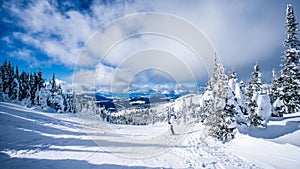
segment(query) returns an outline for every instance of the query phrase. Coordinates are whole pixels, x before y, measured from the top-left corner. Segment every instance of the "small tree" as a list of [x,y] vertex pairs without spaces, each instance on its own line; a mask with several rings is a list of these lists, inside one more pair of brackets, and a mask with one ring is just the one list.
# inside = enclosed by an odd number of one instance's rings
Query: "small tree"
[[29,76],[26,72],[22,71],[22,73],[20,75],[20,95],[19,95],[21,102],[22,100],[27,98],[27,94],[29,89]]
[[[276,100],[278,99],[280,92],[278,80],[276,76],[276,73],[274,68],[272,71],[272,75],[271,90],[269,96],[270,96],[271,104],[273,105],[273,109],[272,116],[278,116],[282,117],[283,116],[283,112],[278,110],[282,110],[283,106],[284,106],[281,99],[281,101],[278,100],[277,103]],[[280,107],[279,109],[278,106],[280,106]],[[280,105],[279,104],[280,101]],[[276,105],[275,103],[276,102]]]
[[240,83],[238,81],[237,75],[235,71],[233,71],[233,72],[229,74],[228,87],[229,85],[227,96],[227,100],[226,102],[227,106],[227,110],[233,114],[236,120],[235,121],[239,124],[245,124],[246,122],[244,116],[245,111],[246,113],[246,106],[243,102],[243,99],[244,97],[242,92]]
[[273,104],[278,97],[279,96],[279,92],[278,88],[279,90],[278,78],[277,80],[275,69],[273,69],[272,72],[272,77],[271,88],[270,95],[271,103]]
[[245,96],[246,96],[245,103],[247,106],[247,110],[248,118],[247,118],[251,126],[252,125],[257,126],[262,124],[262,118],[258,115],[256,110],[258,106],[257,103],[256,99],[257,95],[261,93],[262,88],[261,79],[261,75],[259,67],[257,63],[256,64],[254,67],[254,72],[252,73],[252,77],[247,86]]

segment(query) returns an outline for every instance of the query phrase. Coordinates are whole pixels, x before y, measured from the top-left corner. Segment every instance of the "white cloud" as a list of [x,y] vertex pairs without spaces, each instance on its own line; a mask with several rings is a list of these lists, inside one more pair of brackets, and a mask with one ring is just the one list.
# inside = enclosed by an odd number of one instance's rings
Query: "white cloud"
[[11,53],[10,54],[11,57],[18,57],[18,59],[20,59],[24,61],[29,64],[29,67],[34,67],[39,65],[40,63],[41,65],[40,61],[37,60],[33,55],[32,51],[25,49],[23,50],[18,50],[14,51]]
[[93,91],[95,88],[94,81],[95,83],[95,70],[90,70],[82,69],[75,72],[72,77],[72,82],[73,88],[78,94],[78,91]]
[[[270,9],[274,6],[272,1],[265,2],[261,1],[236,1],[232,2],[220,1],[191,1],[187,2],[183,1],[152,1],[153,8],[157,11],[170,13],[184,18],[199,28],[211,41],[215,47],[225,66],[232,67],[245,64],[253,63],[263,57],[269,57],[272,52],[281,46],[283,32],[284,20],[284,11],[276,11]],[[284,10],[285,6],[281,7]]]
[[78,70],[76,70],[70,78],[72,79],[73,87],[76,92],[91,91],[92,91],[96,89],[101,89],[102,91],[106,91],[106,92],[111,90],[111,86],[113,75],[114,77],[115,69],[110,67],[109,67],[102,64],[97,64],[95,68],[96,69],[86,69],[82,68]]
[[[111,6],[105,6],[97,1],[94,2],[91,6],[92,14],[83,13],[73,10],[67,12],[63,14],[47,1],[37,1],[31,3],[27,9],[22,9],[13,3],[5,3],[4,6],[10,9],[11,14],[18,18],[21,22],[17,24],[25,29],[25,33],[17,32],[18,36],[14,36],[24,42],[25,44],[32,45],[42,51],[49,56],[50,61],[72,67],[76,62],[77,58],[80,53],[83,44],[98,30],[106,24],[114,19],[123,15],[125,10],[124,3],[117,3]],[[140,7],[135,5],[133,7],[138,9]]]

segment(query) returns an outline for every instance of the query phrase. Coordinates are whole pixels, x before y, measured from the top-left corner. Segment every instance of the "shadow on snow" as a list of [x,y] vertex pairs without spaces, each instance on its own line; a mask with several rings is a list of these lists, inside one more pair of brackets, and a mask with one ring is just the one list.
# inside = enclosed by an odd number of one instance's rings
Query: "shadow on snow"
[[11,158],[7,155],[3,153],[0,153],[1,168],[29,168],[33,169],[48,168],[63,168],[67,169],[82,168],[88,168],[92,169],[93,168],[114,169],[156,169],[154,168],[142,166],[128,166],[124,165],[106,164],[92,164],[85,160],[75,160],[67,159],[61,160],[41,159],[18,158]]
[[[80,123],[66,120],[61,120],[37,113],[33,110],[26,109],[22,110],[22,107],[4,103],[0,103],[0,128],[1,126],[0,134],[0,156],[1,168],[78,168],[94,168],[133,169],[146,168],[148,167],[136,166],[126,166],[110,164],[105,164],[97,165],[89,163],[85,160],[79,160],[63,159],[59,160],[43,159],[20,158],[10,157],[6,154],[1,152],[6,151],[18,152],[19,151],[30,153],[37,153],[44,150],[49,151],[68,151],[76,153],[80,152],[97,153],[111,153],[101,149],[97,149],[97,147],[103,147],[107,146],[116,147],[135,147],[152,146],[150,147],[160,146],[171,147],[167,145],[157,144],[147,144],[123,142],[115,142],[107,140],[97,140],[93,141],[88,139],[82,139],[80,138],[88,135],[84,132],[81,132],[82,128]],[[70,149],[69,146],[75,146],[82,147],[82,149]],[[72,129],[74,131],[69,131],[68,129]],[[56,127],[57,124],[60,127]],[[95,142],[99,143],[101,144],[96,144]],[[60,146],[58,148],[54,146]]]
[[239,131],[244,134],[248,134],[250,136],[258,138],[271,139],[279,138],[280,137],[294,132],[300,129],[300,121],[289,121],[284,125],[271,125],[265,128],[259,127],[250,127],[247,129]]

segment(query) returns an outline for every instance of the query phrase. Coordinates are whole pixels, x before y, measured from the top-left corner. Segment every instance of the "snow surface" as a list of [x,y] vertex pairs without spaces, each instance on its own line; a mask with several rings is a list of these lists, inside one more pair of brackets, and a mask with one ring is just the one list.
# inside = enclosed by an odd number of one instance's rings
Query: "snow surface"
[[[100,123],[96,123],[95,119],[82,118],[83,115],[50,113],[27,108],[14,104],[0,102],[0,158],[1,168],[79,168],[83,169],[88,168],[122,169],[161,168],[278,168],[298,168],[300,165],[300,147],[299,142],[300,130],[300,113],[291,114],[280,118],[271,119],[268,124],[268,128],[255,128],[245,129],[237,134],[236,138],[229,143],[223,144],[208,136],[206,127],[199,123],[195,124],[192,129],[187,132],[183,126],[174,126],[177,135],[173,136],[169,136],[168,125],[163,123],[145,126],[107,125],[105,127]],[[165,142],[166,138],[171,140]]]

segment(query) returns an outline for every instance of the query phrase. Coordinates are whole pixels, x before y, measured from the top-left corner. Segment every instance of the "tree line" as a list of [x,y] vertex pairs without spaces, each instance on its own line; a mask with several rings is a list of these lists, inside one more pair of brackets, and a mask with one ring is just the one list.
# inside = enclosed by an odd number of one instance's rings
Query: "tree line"
[[23,71],[20,74],[19,71],[18,66],[15,67],[8,61],[6,59],[0,67],[0,101],[15,101],[20,103],[29,107],[33,106],[33,105],[41,107],[43,110],[52,109],[58,112],[74,112],[74,100],[72,94],[64,93],[63,92],[61,85],[56,82],[54,72],[52,78],[49,82],[45,82],[41,69],[36,72],[30,73]]

